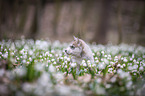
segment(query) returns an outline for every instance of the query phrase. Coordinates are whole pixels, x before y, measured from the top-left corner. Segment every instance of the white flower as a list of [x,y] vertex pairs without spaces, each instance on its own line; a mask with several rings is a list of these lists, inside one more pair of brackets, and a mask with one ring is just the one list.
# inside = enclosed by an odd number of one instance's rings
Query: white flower
[[49,45],[47,41],[44,41],[36,40],[36,44],[35,42],[36,46],[36,48],[43,50],[47,49]]
[[104,88],[98,85],[96,87],[96,93],[99,95],[104,95],[106,93]]
[[99,58],[95,57],[95,60]]
[[56,68],[51,64],[49,67],[49,71],[52,72],[56,72]]
[[44,64],[38,63],[37,62],[34,66],[34,68],[38,71],[42,71],[44,67]]
[[106,84],[105,86],[106,88],[110,88],[111,86],[111,84]]
[[8,53],[4,53],[3,56],[5,58],[9,57],[8,56]]
[[70,58],[67,58],[67,61],[70,61]]
[[98,60],[94,61],[97,63],[100,61]]
[[75,63],[70,63],[71,65],[71,67],[76,67],[77,64]]
[[125,57],[123,61],[125,62],[129,62],[128,61]]
[[145,70],[144,69],[142,66],[138,69],[141,71]]
[[42,87],[47,86],[47,84],[52,85],[48,83],[50,83],[50,75],[48,73],[44,72],[43,73],[37,81],[41,88]]
[[63,96],[70,96],[71,92],[71,90],[68,86],[62,85],[61,86],[59,85],[55,87],[57,88],[56,89],[59,94]]
[[118,64],[117,67],[120,67],[122,65]]
[[130,77],[129,76],[131,75],[127,72],[122,71],[124,70],[118,69],[117,72],[119,74],[120,78]]
[[124,67],[127,65],[123,64],[123,68]]
[[24,76],[26,73],[26,68],[24,67],[17,67],[14,71],[15,74],[20,77]]
[[33,51],[31,50],[28,51],[30,56],[31,55],[33,54]]
[[63,73],[57,72],[59,73],[54,74],[54,78],[55,77],[57,81],[63,80],[64,78]]
[[83,65],[85,67],[88,65],[84,62]]
[[116,76],[115,76],[110,79],[110,80],[112,83],[116,82]]
[[109,61],[106,59],[104,59],[104,63],[107,64],[109,64]]
[[24,83],[22,86],[23,91],[27,93],[30,93],[34,90],[35,86],[29,83]]
[[133,69],[137,69],[138,67],[138,65],[135,65],[134,64]]
[[134,58],[130,58],[130,61],[134,60],[132,59]]
[[102,79],[100,78],[98,78],[97,81],[99,83],[101,83]]
[[103,69],[107,66],[103,63],[105,62],[100,62],[98,65],[99,69]]
[[132,83],[132,81],[128,81],[130,82],[127,82],[126,87],[127,89],[131,89]]

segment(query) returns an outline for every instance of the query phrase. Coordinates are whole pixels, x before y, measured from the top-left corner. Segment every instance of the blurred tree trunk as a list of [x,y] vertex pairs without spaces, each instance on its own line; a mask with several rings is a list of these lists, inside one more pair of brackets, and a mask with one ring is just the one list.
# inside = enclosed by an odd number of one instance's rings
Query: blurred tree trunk
[[117,14],[117,18],[118,20],[117,19],[118,23],[118,35],[119,35],[118,39],[118,43],[119,45],[122,41],[122,16],[121,11],[122,13],[121,8],[122,8],[121,5],[121,0],[119,0],[118,3],[118,7],[117,12],[118,10]]
[[54,14],[53,23],[52,22],[53,26],[53,35],[56,36],[58,35],[57,31],[58,25],[60,18],[61,12],[62,4],[61,0],[54,0],[56,1],[55,4],[56,2],[55,6],[55,10]]
[[43,14],[46,1],[47,0],[36,0],[35,4],[35,8],[34,17],[32,21],[32,23],[29,36],[27,37],[34,39],[35,39],[37,34],[40,30],[40,27],[42,15]]
[[143,7],[140,20],[139,23],[139,27],[138,32],[139,34],[143,34],[143,33],[145,26],[145,2],[142,3],[144,3],[143,6]]
[[[2,33],[1,27],[2,23],[2,2],[4,1],[0,0],[0,34],[3,34]],[[2,36],[0,35],[0,40],[2,40]]]
[[82,11],[80,21],[80,26],[79,24],[80,29],[77,35],[77,37],[80,37],[78,38],[84,39],[85,34],[87,30],[87,20],[89,16],[89,13],[93,3],[94,3],[94,0],[90,1],[91,0],[84,0],[82,8]]
[[107,42],[106,38],[107,39],[106,37],[108,26],[109,21],[110,17],[110,11],[112,0],[102,0],[101,2],[101,6],[100,10],[99,19],[97,30],[95,33],[94,38],[93,36],[93,41],[95,41],[97,43],[106,44]]
[[[27,20],[27,17],[28,13],[27,15],[28,9],[27,11],[29,2],[28,0],[24,0],[24,3],[23,1],[22,6],[21,12],[20,16],[21,14],[20,19],[17,30],[15,31],[18,33],[23,33],[25,25]],[[14,4],[14,7],[16,7],[15,9],[15,12],[17,9],[16,10],[17,6],[16,8],[17,4],[18,4],[17,1],[18,0],[13,1],[16,2],[16,4]],[[14,20],[16,18],[15,14],[16,16],[16,12],[15,13],[14,16]]]

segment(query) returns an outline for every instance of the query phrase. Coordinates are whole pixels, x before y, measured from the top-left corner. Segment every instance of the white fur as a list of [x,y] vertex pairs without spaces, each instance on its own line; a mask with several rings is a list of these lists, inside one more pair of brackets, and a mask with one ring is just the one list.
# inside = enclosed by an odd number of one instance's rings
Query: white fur
[[[75,63],[80,64],[81,63],[83,59],[88,60],[90,60],[92,64],[93,62],[94,64],[94,59],[93,54],[89,46],[82,40],[78,38],[74,37],[74,40],[79,42],[76,44],[80,47],[76,47],[75,49],[70,48],[72,47],[69,47],[73,45],[73,41],[71,45],[70,43],[70,46],[65,50],[68,55],[72,55],[71,60],[73,62],[77,62]],[[80,53],[83,52],[83,54]]]

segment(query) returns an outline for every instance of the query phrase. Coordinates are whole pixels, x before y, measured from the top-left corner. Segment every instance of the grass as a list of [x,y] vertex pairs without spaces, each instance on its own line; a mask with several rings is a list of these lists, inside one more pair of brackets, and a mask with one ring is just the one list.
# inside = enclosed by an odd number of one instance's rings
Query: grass
[[68,45],[68,43],[61,43],[58,41],[53,42],[41,40],[27,40],[23,39],[21,40],[17,40],[13,42],[9,40],[7,41],[4,40],[0,42],[0,76],[2,79],[0,82],[0,88],[5,88],[5,91],[3,93],[0,89],[0,95],[14,95],[18,96],[23,95],[40,95],[55,96],[53,95],[62,96],[75,96],[83,96],[92,95],[96,96],[101,95],[101,96],[112,95],[118,96],[119,95],[143,95],[143,91],[145,88],[145,82],[144,84],[145,75],[144,77],[145,72],[144,67],[145,69],[145,48],[141,46],[133,45],[122,44],[118,45],[89,45],[92,49],[95,61],[94,65],[87,61],[86,63],[84,59],[80,65],[80,70],[78,74],[76,72],[76,63],[71,63],[70,58],[65,55],[63,51]]

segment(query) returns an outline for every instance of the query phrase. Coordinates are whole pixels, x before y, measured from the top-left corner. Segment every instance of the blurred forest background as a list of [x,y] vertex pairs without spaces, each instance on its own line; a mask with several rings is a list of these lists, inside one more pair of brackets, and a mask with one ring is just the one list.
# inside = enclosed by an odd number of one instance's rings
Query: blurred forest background
[[111,42],[114,44],[119,44],[123,42],[130,44],[130,43],[143,45],[145,46],[145,0],[0,0],[0,40],[7,39],[13,39],[11,40],[19,39],[22,37],[36,39],[41,39],[41,38],[45,39],[49,38],[51,40],[59,40],[62,42],[68,42],[72,41],[73,35],[74,35],[88,42],[94,42],[104,44],[108,44],[106,43]]

